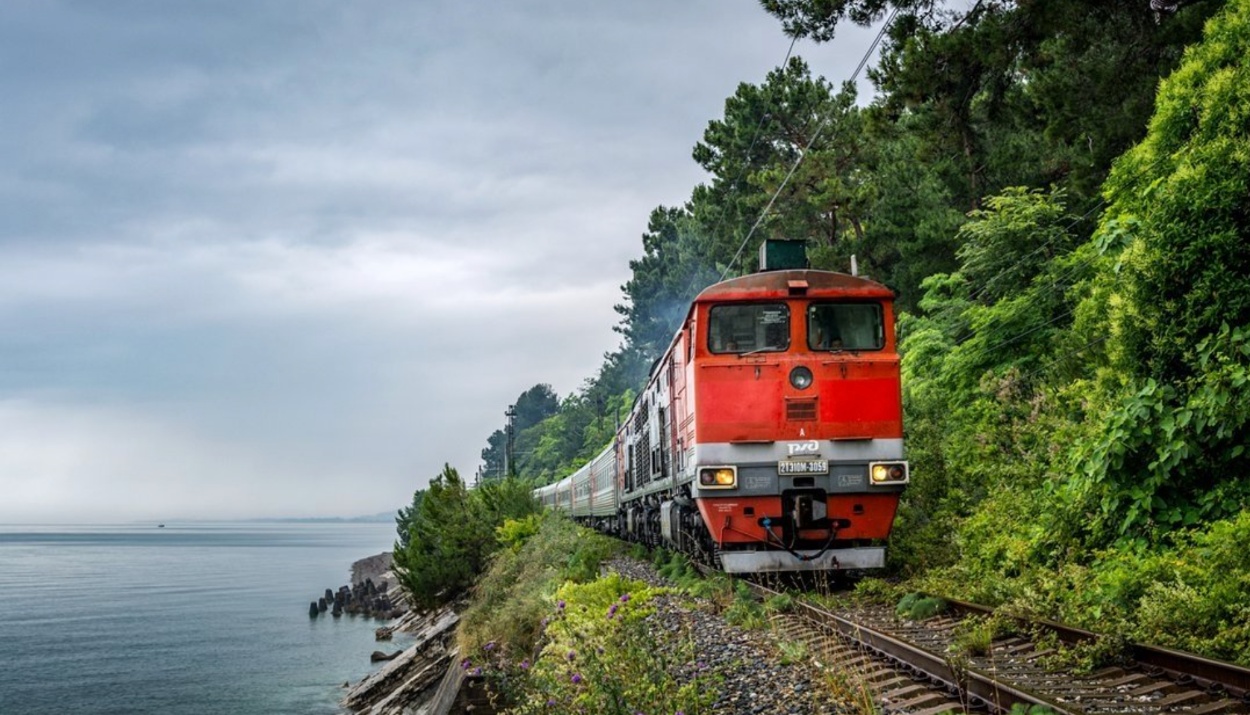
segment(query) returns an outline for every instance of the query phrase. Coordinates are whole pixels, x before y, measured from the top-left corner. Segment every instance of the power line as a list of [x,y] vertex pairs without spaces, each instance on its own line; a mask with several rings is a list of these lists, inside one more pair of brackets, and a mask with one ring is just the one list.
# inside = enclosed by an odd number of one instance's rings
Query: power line
[[[738,248],[730,262],[722,273],[719,280],[724,281],[741,256],[743,251],[760,226],[810,150],[832,117],[828,115],[822,119],[809,140],[798,155],[780,184],[774,192]],[[848,81],[854,83],[862,70],[894,21],[899,11],[897,6],[887,19],[862,58]]]

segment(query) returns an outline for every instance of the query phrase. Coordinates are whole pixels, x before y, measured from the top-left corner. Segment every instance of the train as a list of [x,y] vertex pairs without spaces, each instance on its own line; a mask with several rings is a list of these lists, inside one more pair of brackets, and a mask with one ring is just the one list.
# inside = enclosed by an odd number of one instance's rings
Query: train
[[697,294],[666,351],[653,365],[646,384],[609,446],[575,473],[534,491],[538,501],[600,531],[645,544],[670,548],[729,573],[860,570],[885,566],[885,548],[910,472],[904,449],[899,358],[895,337],[894,292],[888,286],[854,274],[808,269],[805,254],[792,243],[768,241],[761,247],[759,272],[715,283]]

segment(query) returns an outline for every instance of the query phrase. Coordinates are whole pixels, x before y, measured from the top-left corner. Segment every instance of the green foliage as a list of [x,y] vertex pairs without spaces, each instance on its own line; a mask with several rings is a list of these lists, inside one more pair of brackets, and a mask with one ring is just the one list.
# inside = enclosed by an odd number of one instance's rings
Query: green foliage
[[917,621],[926,620],[946,611],[948,605],[943,599],[929,596],[919,593],[908,593],[900,599],[896,607],[896,614],[902,619]]
[[1078,675],[1087,675],[1105,667],[1119,665],[1127,665],[1132,662],[1130,641],[1122,636],[1099,636],[1093,639],[1070,644],[1055,644],[1053,648],[1055,652],[1039,659],[1042,665],[1048,669],[1065,671]]
[[997,611],[986,617],[975,616],[964,619],[956,627],[950,651],[971,657],[986,656],[991,652],[993,641],[1017,634],[1021,628],[1017,620],[1001,611]]
[[828,41],[834,39],[836,29],[843,20],[849,19],[859,25],[868,25],[876,21],[892,6],[905,10],[922,9],[932,6],[932,0],[762,0],[763,7],[783,22],[786,33],[796,37],[811,37],[818,41]]
[[675,582],[680,585],[693,579],[697,579],[701,576],[698,571],[686,556],[678,552],[670,552],[664,549],[657,565],[658,572],[661,576]]
[[856,583],[851,595],[854,600],[860,603],[895,603],[902,598],[899,587],[889,582],[879,578],[865,578]]
[[[991,605],[1004,604],[1011,612],[1056,620],[1101,632],[1118,633],[1132,640],[1200,653],[1250,666],[1250,580],[1244,576],[1250,572],[1250,511],[1244,511],[1233,518],[1212,523],[1202,529],[1174,532],[1165,546],[1122,546],[1093,553],[1081,562],[1072,558],[1053,566],[1037,558],[1012,557],[1002,550],[962,561],[949,568],[934,571],[914,583],[926,590]],[[1004,523],[1000,517],[986,517],[985,522]],[[986,545],[995,543],[990,536],[982,536]]]
[[399,509],[396,518],[396,529],[398,537],[397,548],[401,549],[406,548],[410,542],[411,530],[419,517],[422,501],[426,491],[422,489],[415,491],[410,505]]
[[732,603],[721,614],[728,623],[747,629],[757,629],[764,628],[767,624],[767,614],[763,606],[751,591],[744,581],[736,581]]
[[522,519],[506,519],[503,524],[496,528],[496,535],[501,546],[514,552],[519,551],[529,539],[538,533],[543,521],[543,516],[540,512],[526,516]]
[[668,642],[657,644],[647,626],[647,618],[654,610],[651,603],[659,592],[614,573],[587,584],[566,583],[554,593],[555,602],[541,631],[540,648],[533,657],[492,643],[473,652],[484,659],[495,689],[513,705],[512,713],[571,713],[590,712],[629,715],[639,712],[706,712],[715,697],[715,678],[697,662],[689,634],[677,634]]
[[794,609],[794,597],[785,593],[781,593],[770,597],[764,601],[764,610],[768,613],[788,613]]
[[[560,406],[559,400],[549,384],[537,384],[519,395],[511,407],[513,415],[510,426],[513,438],[512,463],[507,463],[508,424],[494,432],[488,439],[487,447],[480,452],[483,461],[482,474],[484,479],[496,479],[525,474],[518,464],[518,455],[527,455],[532,447],[525,435],[530,429],[556,413]],[[509,473],[505,474],[505,464]]]
[[532,497],[529,484],[513,480],[495,481],[470,492],[455,469],[445,465],[443,472],[431,481],[415,515],[408,515],[408,540],[396,544],[394,555],[395,570],[401,587],[417,608],[430,608],[457,599],[484,568],[488,557],[498,546],[495,530],[507,520],[523,518],[538,511],[539,506]]
[[[986,200],[987,209],[974,212],[959,234],[968,240],[960,252],[961,270],[955,274],[930,276],[925,282],[924,316],[906,316],[899,322],[904,356],[902,365],[908,446],[914,477],[899,512],[891,559],[908,571],[917,572],[956,561],[965,550],[949,534],[1001,489],[1020,494],[1043,488],[1050,465],[1057,459],[1056,438],[1076,430],[1075,422],[1084,408],[1081,394],[1047,387],[1047,377],[1068,378],[1074,371],[1063,359],[1072,352],[1072,327],[1079,315],[1073,309],[1087,292],[1086,283],[1102,259],[1095,252],[1064,250],[1074,243],[1061,191],[1043,192],[1010,189]],[[1011,534],[1032,527],[1013,523]],[[1085,365],[1099,356],[1086,349]],[[1002,252],[1011,256],[1006,264],[996,256]]]
[[1055,711],[1048,707],[1040,705],[1027,705],[1020,703],[1016,703],[1012,707],[1009,715],[1055,715]]
[[801,642],[783,641],[778,641],[779,658],[780,664],[785,666],[799,664],[806,662],[810,656],[808,646]]
[[1174,383],[1205,371],[1191,348],[1225,324],[1241,327],[1250,323],[1250,257],[1244,249],[1250,226],[1250,31],[1250,7],[1240,0],[1227,3],[1226,10],[1207,23],[1205,40],[1187,50],[1181,67],[1160,85],[1156,107],[1146,138],[1118,161],[1107,183],[1108,205],[1105,222],[1134,220],[1136,228],[1121,277],[1124,299],[1113,319],[1125,344],[1123,367],[1137,376]]
[[488,642],[493,641],[501,651],[519,655],[532,653],[538,643],[542,619],[553,606],[556,590],[568,581],[587,582],[597,578],[601,562],[619,549],[619,542],[578,526],[568,519],[552,513],[544,513],[518,521],[537,523],[538,531],[523,541],[517,549],[504,549],[496,554],[487,570],[474,586],[470,605],[462,614],[457,634],[458,647],[462,653],[476,653]]

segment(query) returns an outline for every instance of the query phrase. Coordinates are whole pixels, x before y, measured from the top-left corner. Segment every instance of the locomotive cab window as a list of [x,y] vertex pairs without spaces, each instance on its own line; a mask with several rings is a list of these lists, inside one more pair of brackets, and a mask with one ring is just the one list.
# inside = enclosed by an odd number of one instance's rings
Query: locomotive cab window
[[872,303],[812,303],[807,309],[807,332],[808,348],[818,351],[861,350],[881,350],[884,346],[884,330],[882,308],[880,304]]
[[726,304],[712,306],[709,313],[708,336],[710,351],[714,353],[734,353],[738,354],[787,350],[790,342],[790,321],[789,308],[781,303],[761,304]]

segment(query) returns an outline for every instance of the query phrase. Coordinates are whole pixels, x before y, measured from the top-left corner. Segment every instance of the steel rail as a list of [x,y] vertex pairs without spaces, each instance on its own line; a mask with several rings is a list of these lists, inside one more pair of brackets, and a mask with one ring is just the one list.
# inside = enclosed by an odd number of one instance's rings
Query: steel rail
[[[1244,699],[1250,698],[1250,668],[1214,660],[1193,654],[1152,645],[1129,643],[1129,654],[1137,663],[1164,671],[1172,680],[1190,676],[1200,687],[1207,688],[1216,685],[1222,686],[1233,696]],[[1055,633],[1063,641],[1069,643],[1091,641],[1101,637],[1097,633],[1046,620],[1021,618],[1019,621],[1038,624]],[[944,599],[956,611],[977,615],[988,615],[994,613],[994,609],[977,604],[951,599]]]
[[[1010,712],[1015,704],[1045,706],[1059,715],[1076,715],[1081,712],[1068,709],[1063,705],[1026,690],[999,681],[992,675],[973,668],[954,664],[945,657],[914,646],[877,629],[860,624],[814,605],[796,601],[795,606],[810,620],[828,626],[849,640],[886,658],[921,672],[931,680],[954,692],[960,693],[964,702],[982,704],[998,713]],[[772,596],[780,593],[750,581],[746,582],[761,595]]]

